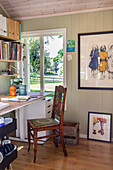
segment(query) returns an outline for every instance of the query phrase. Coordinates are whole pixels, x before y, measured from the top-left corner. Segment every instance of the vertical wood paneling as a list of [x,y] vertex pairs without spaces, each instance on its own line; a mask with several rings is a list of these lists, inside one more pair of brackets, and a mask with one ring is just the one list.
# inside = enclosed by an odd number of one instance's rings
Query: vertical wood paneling
[[97,32],[102,31],[104,26],[103,27],[104,18],[103,11],[99,12],[98,11],[95,15],[95,31]]
[[[8,92],[9,86],[9,79],[11,78],[7,77],[0,77],[0,93],[7,92]],[[4,70],[7,70],[8,66],[8,63],[2,62],[0,64],[0,71],[2,70],[6,71]]]
[[50,18],[43,18],[43,29],[42,27],[43,31],[45,28],[47,30],[48,29],[52,29],[56,27],[56,17],[52,17],[51,19],[51,23],[50,20]]
[[86,95],[86,91],[84,90],[79,90],[78,97],[78,107],[79,121],[81,125],[80,126],[82,135],[83,133],[84,135],[87,131],[87,108]]
[[84,14],[80,14],[80,24],[79,22],[80,26],[80,29],[78,33],[82,33],[87,32],[87,26],[88,14],[86,13],[83,15]]
[[64,26],[66,21],[65,16],[57,16],[56,19],[56,28],[60,29],[58,28],[64,28]]
[[95,13],[88,13],[87,22],[86,20],[87,24],[87,32],[93,32],[94,31],[95,33],[96,23],[95,25],[96,21]]
[[[72,85],[71,87],[72,83],[72,68],[71,70],[72,66],[72,61],[68,61],[67,59],[67,85],[68,91],[67,92],[68,96],[67,105],[67,111],[68,115],[67,116],[69,121],[73,120],[72,119]],[[65,21],[64,19],[65,25],[66,30],[70,30],[66,32],[66,36],[67,40],[71,40],[72,38],[71,39],[72,35],[72,29],[71,31],[72,23],[72,16],[71,15],[69,16],[65,16]],[[67,55],[69,54],[68,52]]]
[[96,111],[94,112],[99,111],[99,112],[102,111],[102,96],[103,98],[102,91],[101,90],[97,91],[98,90],[88,90],[87,93],[87,111]]
[[108,10],[110,11],[104,11],[103,14],[104,21],[103,22],[103,27],[105,31],[109,31],[110,29],[110,32],[113,28],[113,10]]
[[0,93],[5,93],[3,92],[7,93],[9,89],[9,79],[11,78],[7,77],[0,77]]
[[107,113],[109,111],[111,113],[113,113],[113,91],[104,91],[103,94],[103,101],[102,99],[103,102],[102,111]]
[[80,26],[79,21],[80,21],[79,19],[79,15],[72,15],[72,39],[75,40],[75,51],[76,52],[72,53],[72,120],[76,120],[77,121],[79,120],[78,105],[78,89],[77,91],[78,85],[78,76],[75,75],[78,75],[78,54],[77,56],[78,50],[78,42],[77,44],[78,38],[78,33],[80,29],[79,26]]
[[66,66],[67,64],[67,76],[66,74],[67,80],[68,93],[67,98],[67,107],[66,120],[71,121],[79,121],[81,124],[81,133],[83,134],[87,134],[87,117],[88,111],[106,112],[109,113],[109,112],[113,113],[113,92],[111,91],[95,90],[78,90],[78,53],[77,49],[78,45],[78,33],[105,31],[113,30],[113,9],[108,11],[95,12],[89,13],[79,14],[67,16],[52,17],[45,19],[30,20],[22,21],[22,31],[34,30],[38,30],[39,28],[38,24],[41,24],[40,28],[44,30],[45,29],[52,28],[56,29],[57,28],[66,28],[67,34],[67,40],[71,39],[75,39],[76,48],[76,52],[71,54],[73,58],[72,61],[67,61]]
[[[87,125],[86,121],[87,115],[86,117],[87,113],[86,109],[87,105],[86,100],[87,91],[85,90],[78,90],[78,109],[79,117],[79,121],[81,125],[80,128],[81,126],[81,133],[85,133],[86,129],[86,123]],[[87,13],[83,15],[81,13],[80,16],[80,28],[79,33],[82,33],[87,32],[87,23],[88,19],[87,21],[88,18],[88,14]]]

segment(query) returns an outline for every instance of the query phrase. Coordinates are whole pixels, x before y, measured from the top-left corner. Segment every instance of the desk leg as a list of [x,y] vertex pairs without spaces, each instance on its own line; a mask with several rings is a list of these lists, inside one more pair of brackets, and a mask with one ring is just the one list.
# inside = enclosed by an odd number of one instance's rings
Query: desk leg
[[25,134],[24,130],[25,132],[24,127],[24,108],[20,108],[22,109],[19,109],[19,118],[20,132],[20,139],[23,140],[25,139]]
[[19,110],[17,110],[15,111],[17,122],[17,128],[16,133],[16,137],[20,137],[20,128],[19,124],[20,126],[19,117]]

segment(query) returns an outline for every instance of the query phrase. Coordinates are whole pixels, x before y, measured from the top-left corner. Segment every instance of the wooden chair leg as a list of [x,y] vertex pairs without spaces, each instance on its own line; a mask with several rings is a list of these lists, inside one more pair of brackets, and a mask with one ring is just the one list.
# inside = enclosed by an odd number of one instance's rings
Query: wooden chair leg
[[36,158],[37,150],[37,130],[34,130],[34,164],[36,162]]
[[[58,148],[58,144],[56,138],[57,137],[53,137],[54,143],[57,148]],[[53,134],[55,134],[55,130],[52,130]]]
[[30,147],[31,137],[30,131],[30,127],[29,123],[27,123],[28,125],[28,142],[29,144],[28,151],[30,151]]
[[61,130],[60,128],[60,137],[62,148],[63,148],[64,156],[67,156],[67,153],[64,141],[63,131],[63,127]]

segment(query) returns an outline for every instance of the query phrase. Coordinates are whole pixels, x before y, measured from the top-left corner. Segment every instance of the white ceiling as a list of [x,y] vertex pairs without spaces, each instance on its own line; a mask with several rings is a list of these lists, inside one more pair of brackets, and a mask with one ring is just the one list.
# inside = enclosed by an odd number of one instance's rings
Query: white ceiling
[[1,7],[10,19],[11,18],[17,20],[29,19],[36,18],[46,17],[64,15],[78,13],[88,12],[95,11],[99,11],[104,10],[113,9],[113,0],[0,0],[0,5]]

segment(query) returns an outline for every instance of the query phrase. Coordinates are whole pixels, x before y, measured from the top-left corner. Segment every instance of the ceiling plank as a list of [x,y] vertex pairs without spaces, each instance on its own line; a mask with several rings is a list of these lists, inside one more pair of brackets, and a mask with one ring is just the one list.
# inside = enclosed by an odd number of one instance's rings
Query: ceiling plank
[[[78,10],[91,9],[96,8],[94,9],[100,8],[105,6],[106,8],[108,4],[109,5],[109,4],[106,3],[105,5],[102,5],[97,2],[91,3],[87,5],[84,3],[85,4],[80,4],[76,6],[77,5],[73,4],[66,2],[68,3],[61,3],[61,5],[59,6],[55,5],[55,6],[50,5],[48,6],[43,6],[43,7],[42,9],[40,5],[38,6],[36,5],[31,8],[32,7],[27,7],[27,8],[25,7],[21,9],[21,13],[20,14],[25,16],[26,15],[30,14],[31,13],[36,13],[36,11],[38,15],[38,12],[42,14],[43,14],[49,11],[53,13],[57,13],[57,11],[64,12],[64,11],[66,12],[70,12],[72,9],[72,11],[74,10]],[[16,9],[9,11],[7,12],[9,12],[11,16],[16,14],[17,13],[19,14],[20,9],[14,10]],[[110,6],[113,6],[113,1],[112,4],[110,4]]]
[[93,11],[97,11],[104,10],[113,9],[113,0],[0,0],[1,4],[10,18],[16,19],[19,18],[38,18],[51,16],[64,15],[76,13],[81,13],[84,11],[88,11],[86,12]]
[[0,2],[0,6],[7,16],[10,18],[10,16],[8,12],[6,10]]
[[104,11],[108,10],[112,10],[113,8],[113,7],[106,7],[108,8],[104,8],[92,9],[88,9],[87,11],[87,9],[79,11],[73,11],[61,13],[48,14],[42,15],[35,15],[25,16],[15,17],[13,18],[12,16],[12,19],[21,20],[33,19],[40,18],[51,17],[55,16],[59,16],[63,15],[61,16],[68,15],[77,14],[81,13],[96,12],[106,10]]

